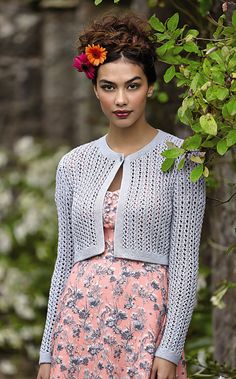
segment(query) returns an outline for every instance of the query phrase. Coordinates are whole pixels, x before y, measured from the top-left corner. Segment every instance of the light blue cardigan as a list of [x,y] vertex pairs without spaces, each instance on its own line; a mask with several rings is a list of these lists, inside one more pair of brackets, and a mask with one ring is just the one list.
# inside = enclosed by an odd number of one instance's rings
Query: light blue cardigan
[[159,129],[154,138],[140,150],[126,156],[111,149],[106,140],[107,134],[97,139],[74,148],[62,157],[57,167],[55,199],[58,213],[58,251],[50,288],[46,321],[40,349],[39,363],[51,362],[52,331],[55,321],[59,299],[74,263],[102,253],[105,247],[104,242],[102,211],[104,197],[119,168],[123,163],[123,173],[117,209],[114,239],[114,255],[117,257],[169,265],[169,282],[167,322],[163,336],[155,355],[178,364],[183,348],[196,299],[198,271],[198,260],[201,232],[205,208],[206,196],[205,178],[201,177],[195,184],[189,180],[189,172],[197,164],[188,159],[183,169],[177,171],[178,158],[170,171],[163,173],[161,167],[164,158],[160,153],[167,148],[166,140],[180,146],[184,140]]

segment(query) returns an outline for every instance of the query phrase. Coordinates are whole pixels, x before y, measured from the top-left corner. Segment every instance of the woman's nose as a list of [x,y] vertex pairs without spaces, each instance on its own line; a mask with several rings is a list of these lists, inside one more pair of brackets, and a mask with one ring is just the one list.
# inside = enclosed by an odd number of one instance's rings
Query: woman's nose
[[121,90],[119,91],[117,91],[115,100],[115,104],[118,106],[126,105],[128,101],[127,98],[126,93],[125,95],[125,91]]

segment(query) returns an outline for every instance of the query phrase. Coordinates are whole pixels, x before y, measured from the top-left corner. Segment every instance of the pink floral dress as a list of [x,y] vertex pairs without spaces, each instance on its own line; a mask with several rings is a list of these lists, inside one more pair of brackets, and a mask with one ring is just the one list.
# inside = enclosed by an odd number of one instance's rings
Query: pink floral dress
[[[149,379],[155,352],[163,335],[166,319],[168,287],[168,266],[114,257],[113,250],[115,221],[119,190],[111,192],[107,191],[104,199],[103,216],[105,243],[104,253],[74,264],[59,301],[57,314],[53,331],[52,356],[50,379],[126,379],[130,378],[141,379]],[[187,379],[184,351],[176,371],[176,379]]]

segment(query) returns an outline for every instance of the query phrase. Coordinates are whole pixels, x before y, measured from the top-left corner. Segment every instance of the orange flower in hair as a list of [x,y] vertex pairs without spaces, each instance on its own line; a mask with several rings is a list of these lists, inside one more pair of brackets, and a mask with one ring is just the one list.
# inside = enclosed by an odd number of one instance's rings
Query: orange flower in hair
[[97,45],[92,44],[92,46],[88,44],[89,45],[85,48],[85,52],[88,59],[90,63],[96,66],[97,66],[105,61],[107,53],[107,51],[103,46],[102,48],[99,44]]

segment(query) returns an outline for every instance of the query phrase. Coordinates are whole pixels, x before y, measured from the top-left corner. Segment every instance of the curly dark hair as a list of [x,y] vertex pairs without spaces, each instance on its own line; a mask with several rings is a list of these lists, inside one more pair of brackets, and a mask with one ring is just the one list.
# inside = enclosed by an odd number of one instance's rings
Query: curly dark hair
[[[99,44],[107,49],[108,53],[104,64],[120,59],[122,55],[130,61],[139,65],[143,70],[149,85],[154,83],[157,79],[156,75],[155,64],[157,59],[156,52],[156,48],[157,46],[155,32],[146,19],[132,12],[127,12],[120,15],[112,14],[107,14],[91,22],[83,32],[79,34],[78,38],[76,39],[75,46],[79,54],[83,52],[88,44]],[[95,76],[92,81],[95,86],[96,84],[98,67],[95,67]]]

